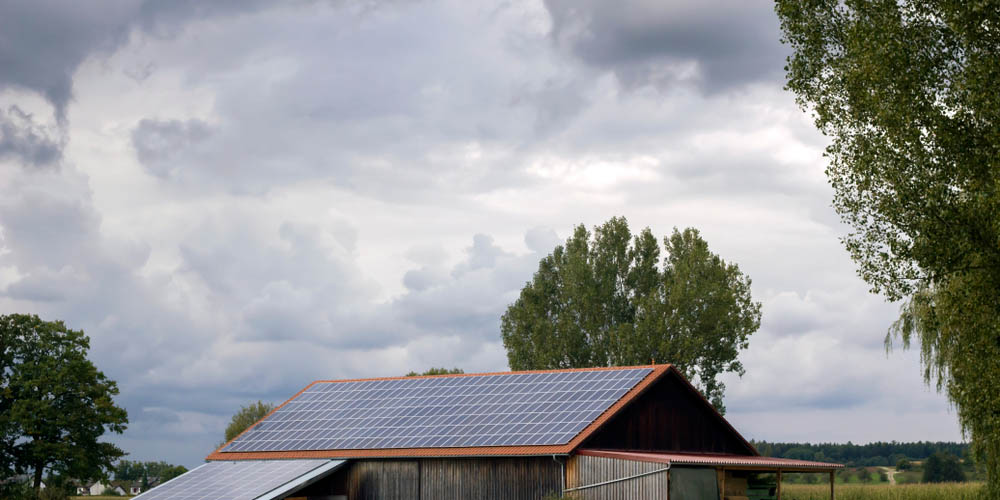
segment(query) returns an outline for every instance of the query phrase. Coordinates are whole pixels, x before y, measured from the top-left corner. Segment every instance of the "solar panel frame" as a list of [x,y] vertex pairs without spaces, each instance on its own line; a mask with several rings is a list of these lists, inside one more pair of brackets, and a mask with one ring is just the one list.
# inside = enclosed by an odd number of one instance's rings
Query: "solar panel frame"
[[360,450],[502,446],[562,445],[567,443],[652,372],[650,367],[584,371],[493,374],[488,375],[315,382],[258,424],[222,448],[221,452],[255,452],[333,450]]
[[141,494],[134,498],[138,500],[262,500],[272,499],[300,488],[336,469],[347,461],[324,459],[296,459],[284,460],[215,461],[204,464]]

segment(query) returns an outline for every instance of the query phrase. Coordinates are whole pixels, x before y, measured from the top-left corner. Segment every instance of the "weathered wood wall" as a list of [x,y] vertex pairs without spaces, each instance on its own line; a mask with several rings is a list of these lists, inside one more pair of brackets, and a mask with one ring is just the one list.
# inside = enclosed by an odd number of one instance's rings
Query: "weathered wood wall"
[[[666,468],[667,464],[578,455],[568,458],[566,469],[566,488],[573,488],[636,475]],[[659,472],[654,474],[573,492],[574,497],[583,500],[630,500],[634,499],[653,500],[668,500],[668,472]]]
[[358,461],[350,463],[342,490],[349,500],[376,500],[419,499],[420,482],[418,461],[374,460],[369,461]]
[[586,441],[581,448],[628,450],[725,453],[747,455],[753,455],[753,451],[728,424],[705,403],[701,396],[676,375],[668,374],[630,404]]
[[562,465],[551,457],[524,457],[520,458],[428,459],[420,460],[420,500],[456,499],[538,500],[546,496],[560,492],[562,484]]
[[562,463],[546,457],[449,458],[352,460],[330,477],[296,494],[302,496],[346,495],[349,500],[536,500],[562,491]]

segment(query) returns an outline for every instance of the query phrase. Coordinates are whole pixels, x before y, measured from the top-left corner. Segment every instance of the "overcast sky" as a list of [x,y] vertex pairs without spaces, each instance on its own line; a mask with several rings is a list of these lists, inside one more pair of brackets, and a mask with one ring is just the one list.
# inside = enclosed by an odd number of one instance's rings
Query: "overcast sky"
[[661,238],[675,226],[699,228],[713,250],[753,278],[753,296],[764,304],[762,325],[741,357],[748,372],[742,379],[726,376],[728,417],[747,438],[781,441],[961,440],[957,421],[945,398],[923,385],[916,352],[884,352],[883,338],[899,307],[869,294],[839,240],[847,231],[831,208],[822,155],[825,140],[782,88],[784,52],[772,6],[764,1],[442,0],[144,2],[140,0],[91,1],[0,1],[0,313],[29,312],[85,330],[92,340],[91,358],[122,388],[118,401],[130,414],[129,430],[115,439],[133,458],[197,465],[221,439],[228,419],[240,405],[259,399],[280,403],[314,379],[399,375],[433,366],[461,367],[468,372],[506,370],[498,319],[543,258],[581,222],[589,227],[623,214],[635,230],[648,226]]

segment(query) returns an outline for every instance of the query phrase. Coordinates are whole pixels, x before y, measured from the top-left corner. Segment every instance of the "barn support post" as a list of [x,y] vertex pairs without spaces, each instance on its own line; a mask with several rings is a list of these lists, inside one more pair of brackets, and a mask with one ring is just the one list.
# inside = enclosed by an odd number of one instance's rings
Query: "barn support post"
[[723,467],[719,469],[720,475],[719,474],[720,482],[720,487],[719,496],[720,500],[725,500],[725,468]]
[[666,484],[667,488],[665,494],[665,496],[666,500],[670,500],[670,496],[669,494],[670,488],[671,474],[669,470],[665,473],[666,475]]
[[777,472],[777,479],[776,500],[781,500],[782,496],[782,470],[779,468]]

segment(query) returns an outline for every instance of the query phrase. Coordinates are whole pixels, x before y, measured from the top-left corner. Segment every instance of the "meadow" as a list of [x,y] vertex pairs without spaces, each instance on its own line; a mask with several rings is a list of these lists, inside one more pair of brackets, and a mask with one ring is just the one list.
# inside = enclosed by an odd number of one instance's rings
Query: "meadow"
[[[967,483],[907,484],[899,485],[877,484],[873,485],[853,484],[836,484],[836,500],[983,500],[982,483],[974,482]],[[830,500],[829,484],[792,484],[782,483],[782,500]]]

